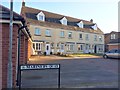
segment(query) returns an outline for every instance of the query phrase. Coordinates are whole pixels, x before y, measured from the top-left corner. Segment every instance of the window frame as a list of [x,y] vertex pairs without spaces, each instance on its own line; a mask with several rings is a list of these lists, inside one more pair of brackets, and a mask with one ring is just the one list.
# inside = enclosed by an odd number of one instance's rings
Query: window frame
[[72,38],[72,32],[68,32],[68,38]]
[[65,37],[65,32],[63,31],[60,32],[60,37],[63,37],[61,38]]
[[41,31],[40,28],[35,28],[34,35],[37,35],[35,36],[39,35],[38,36],[41,35]]
[[83,34],[81,33],[79,33],[79,38],[80,40],[83,39]]
[[45,35],[49,37],[51,37],[51,30],[50,29],[46,29],[45,31]]

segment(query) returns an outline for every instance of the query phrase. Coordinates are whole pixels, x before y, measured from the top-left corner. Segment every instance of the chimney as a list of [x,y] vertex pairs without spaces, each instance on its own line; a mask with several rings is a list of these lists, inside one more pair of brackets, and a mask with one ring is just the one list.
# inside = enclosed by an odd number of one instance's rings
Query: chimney
[[93,23],[93,19],[92,19],[89,21]]
[[25,4],[24,0],[22,0],[22,6],[25,6]]

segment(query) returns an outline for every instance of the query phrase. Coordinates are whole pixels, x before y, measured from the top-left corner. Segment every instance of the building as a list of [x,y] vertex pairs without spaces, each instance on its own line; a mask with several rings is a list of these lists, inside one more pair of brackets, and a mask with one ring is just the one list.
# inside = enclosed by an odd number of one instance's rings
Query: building
[[120,32],[117,32],[113,31],[109,33],[106,33],[105,36],[105,51],[108,51],[112,49],[118,49],[120,46]]
[[[30,44],[30,35],[29,31],[25,25],[25,21],[21,16],[14,12],[13,13],[13,32],[12,49],[12,55],[13,71],[13,87],[17,86],[16,85],[17,72],[17,68],[18,58],[19,58],[21,64],[25,64],[27,61],[29,57],[28,52],[29,49],[30,51],[30,47],[28,47],[28,44]],[[7,8],[1,5],[0,6],[0,52],[1,50],[0,57],[0,89],[5,88],[7,88],[7,78],[8,74],[7,71],[8,59],[9,53],[8,55],[9,49],[9,32],[10,16],[10,10]],[[18,41],[19,39],[21,43],[19,43],[20,45],[20,51],[19,53],[18,50]],[[20,36],[18,37],[18,31],[21,30],[21,33],[19,33]],[[20,59],[19,57],[18,57],[18,52],[20,56]],[[23,29],[20,27],[24,27]]]
[[25,2],[23,2],[22,5],[21,14],[25,19],[28,25],[28,27],[31,33],[33,42],[33,47],[32,49],[34,53],[32,54],[47,54],[47,55],[60,53],[64,54],[73,53],[103,53],[104,51],[104,35],[102,31],[98,28],[96,23],[94,23],[92,19],[90,21],[82,20],[84,19],[79,19],[67,16],[54,13],[46,11],[33,8],[25,6]]

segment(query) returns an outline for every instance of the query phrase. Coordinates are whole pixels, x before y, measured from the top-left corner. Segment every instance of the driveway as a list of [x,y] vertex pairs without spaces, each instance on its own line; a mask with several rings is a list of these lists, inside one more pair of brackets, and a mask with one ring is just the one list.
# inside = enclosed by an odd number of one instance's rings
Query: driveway
[[[49,56],[48,59],[41,59],[41,58],[37,60],[32,60],[28,63],[33,64],[52,64],[54,63],[61,64],[61,87],[64,88],[117,88],[118,86],[118,60],[116,59],[112,59],[94,58],[77,58],[59,59],[49,59]],[[22,87],[27,88],[56,88],[57,86],[57,76],[58,74],[57,70],[41,70],[37,71],[26,71],[22,72]]]

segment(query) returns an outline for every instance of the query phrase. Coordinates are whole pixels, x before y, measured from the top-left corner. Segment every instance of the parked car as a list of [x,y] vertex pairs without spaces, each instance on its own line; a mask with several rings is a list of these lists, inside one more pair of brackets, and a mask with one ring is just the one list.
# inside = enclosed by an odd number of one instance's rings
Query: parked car
[[104,53],[103,56],[103,58],[120,58],[120,49],[113,49],[109,51]]

